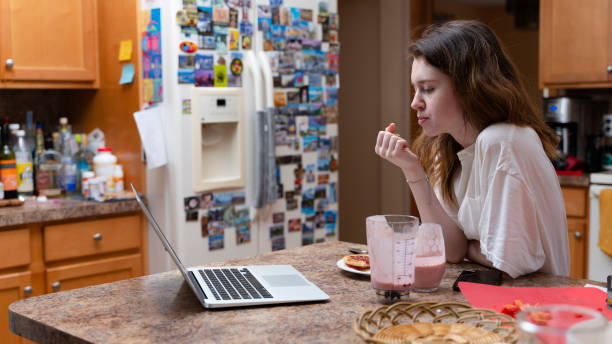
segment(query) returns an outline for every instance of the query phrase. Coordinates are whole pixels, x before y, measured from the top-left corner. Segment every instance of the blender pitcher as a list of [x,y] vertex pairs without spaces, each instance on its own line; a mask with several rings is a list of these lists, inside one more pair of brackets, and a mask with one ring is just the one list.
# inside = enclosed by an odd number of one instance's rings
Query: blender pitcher
[[371,285],[383,302],[400,301],[408,298],[410,288],[414,284],[415,270],[416,237],[419,225],[419,219],[413,216],[403,215],[374,215],[366,218],[366,230],[370,264],[371,278]]

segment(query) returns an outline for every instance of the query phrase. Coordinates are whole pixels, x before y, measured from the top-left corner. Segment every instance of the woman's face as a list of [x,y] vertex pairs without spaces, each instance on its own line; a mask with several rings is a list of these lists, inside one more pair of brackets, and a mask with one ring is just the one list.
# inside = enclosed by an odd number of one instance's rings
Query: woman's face
[[452,86],[450,77],[431,65],[422,57],[418,57],[413,60],[412,69],[411,80],[414,90],[414,97],[411,104],[412,108],[417,111],[418,122],[427,136],[435,136],[446,133],[451,135],[454,139],[464,147],[471,145],[476,140],[477,133],[470,125],[465,123],[463,114],[463,110],[455,94]]

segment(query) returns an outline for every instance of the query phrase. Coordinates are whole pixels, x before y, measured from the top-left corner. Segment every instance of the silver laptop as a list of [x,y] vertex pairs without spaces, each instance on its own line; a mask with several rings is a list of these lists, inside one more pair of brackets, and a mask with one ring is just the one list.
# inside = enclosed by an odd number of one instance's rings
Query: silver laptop
[[184,278],[204,307],[211,308],[233,307],[270,304],[321,301],[329,300],[329,296],[308,280],[298,271],[290,265],[263,265],[219,267],[199,267],[185,268],[146,205],[142,201],[133,185],[131,185],[138,203],[167,251],[181,272]]

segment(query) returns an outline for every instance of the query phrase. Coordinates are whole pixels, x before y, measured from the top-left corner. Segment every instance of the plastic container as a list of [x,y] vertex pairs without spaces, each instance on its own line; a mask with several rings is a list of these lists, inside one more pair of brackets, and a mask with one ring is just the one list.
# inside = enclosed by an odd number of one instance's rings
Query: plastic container
[[124,174],[123,172],[122,165],[118,164],[114,166],[116,167],[115,168],[113,176],[114,192],[118,193],[119,192],[123,192],[124,190]]
[[81,192],[82,190],[82,194],[86,199],[91,196],[90,187],[90,180],[94,178],[95,178],[95,173],[92,171],[84,171],[82,172],[81,183],[82,187]]
[[94,171],[97,177],[100,178],[106,179],[106,183],[105,192],[114,192],[113,176],[115,172],[115,167],[117,162],[117,158],[111,153],[111,149],[107,147],[103,148],[98,148],[98,154],[95,155],[93,159],[94,167]]

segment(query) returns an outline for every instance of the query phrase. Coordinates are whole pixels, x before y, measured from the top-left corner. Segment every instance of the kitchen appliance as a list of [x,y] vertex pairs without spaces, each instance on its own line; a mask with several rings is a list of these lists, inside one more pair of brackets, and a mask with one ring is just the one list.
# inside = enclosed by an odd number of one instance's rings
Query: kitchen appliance
[[571,156],[584,160],[585,158],[585,144],[584,140],[586,134],[584,118],[588,104],[587,100],[567,97],[555,97],[543,99],[543,112],[544,118],[547,123],[554,131],[560,140],[558,148],[559,152],[563,154],[564,157]]
[[[588,279],[606,283],[607,276],[612,273],[612,258],[603,252],[598,245],[600,226],[600,209],[599,196],[602,190],[607,189],[612,189],[612,172],[603,172],[599,173],[591,173],[590,177],[589,198],[590,196],[589,209],[588,253]],[[612,214],[607,214],[607,216],[612,216]]]
[[[167,166],[146,170],[146,196],[149,207],[183,263],[191,266],[255,255],[278,249],[295,247],[320,241],[338,240],[338,160],[337,92],[339,85],[337,64],[339,51],[337,0],[239,0],[167,1],[141,0],[141,5],[160,7],[161,21],[151,28],[161,27],[161,58],[164,83],[153,91],[164,90],[156,107],[160,108],[168,161]],[[175,266],[149,230],[149,273],[172,270]],[[186,8],[195,5],[209,8]]]
[[602,121],[603,123],[603,145],[602,164],[602,168],[605,170],[612,171],[612,114],[605,114]]

